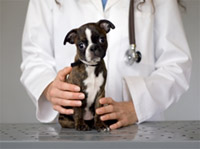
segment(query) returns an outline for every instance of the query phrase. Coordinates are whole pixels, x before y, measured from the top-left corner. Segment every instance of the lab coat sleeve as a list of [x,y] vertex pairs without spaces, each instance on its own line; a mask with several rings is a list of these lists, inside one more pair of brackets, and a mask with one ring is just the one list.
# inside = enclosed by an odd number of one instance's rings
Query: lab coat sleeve
[[26,19],[23,36],[22,43],[22,54],[23,60],[21,66],[22,73],[21,77],[21,81],[36,106],[36,116],[39,121],[46,123],[55,121],[56,117],[58,113],[54,111],[50,102],[48,102],[42,94],[44,90],[48,85],[51,82],[55,79],[56,75],[55,62],[53,48],[53,41],[52,43],[53,37],[52,32],[53,28],[52,17],[52,10],[53,0],[30,0]]
[[191,71],[191,58],[189,49],[184,32],[180,14],[178,6],[176,0],[155,0],[155,7],[156,11],[154,15],[155,19],[154,24],[154,36],[155,58],[155,69],[149,76],[145,77],[141,76],[135,77],[125,77],[124,80],[128,88],[132,98],[134,104],[138,119],[138,123],[140,123],[148,120],[167,109],[172,103],[177,102],[180,97],[189,87],[189,82]]

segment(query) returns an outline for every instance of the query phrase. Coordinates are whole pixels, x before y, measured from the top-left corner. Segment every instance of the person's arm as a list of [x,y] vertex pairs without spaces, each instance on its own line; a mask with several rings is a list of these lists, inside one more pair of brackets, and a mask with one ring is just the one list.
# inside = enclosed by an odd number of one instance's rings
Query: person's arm
[[53,0],[31,0],[29,4],[28,12],[24,30],[23,38],[22,47],[23,60],[21,66],[22,72],[21,81],[36,106],[36,116],[39,121],[46,123],[55,122],[57,117],[58,113],[70,114],[74,111],[71,109],[66,109],[62,106],[68,106],[72,107],[81,106],[80,101],[82,99],[84,99],[84,93],[79,93],[80,87],[65,82],[66,75],[70,74],[71,67],[64,68],[57,73],[56,68],[56,64],[54,56],[53,33],[53,21],[52,16],[53,6],[56,2]]
[[21,66],[22,73],[21,78],[22,83],[25,87],[29,95],[35,104],[36,106],[36,115],[37,119],[41,122],[53,122],[57,116],[57,112],[52,109],[52,105],[45,98],[42,93],[47,86],[54,80],[56,76],[55,60],[54,58],[53,45],[52,20],[52,1],[42,0],[30,0],[26,19],[23,36],[22,43],[22,54],[23,60]]
[[57,112],[52,109],[52,105],[45,98],[42,94],[44,90],[49,84],[51,82],[55,79],[56,75],[55,61],[54,57],[53,46],[52,20],[52,1],[42,0],[30,0],[26,19],[23,36],[22,43],[22,56],[23,60],[21,66],[22,73],[21,78],[22,83],[25,87],[29,95],[35,104],[36,106],[36,115],[37,119],[41,122],[53,122],[57,116]]
[[124,80],[127,86],[133,100],[139,123],[147,120],[159,113],[165,110],[173,103],[178,101],[180,97],[189,87],[189,83],[191,71],[191,57],[190,52],[187,41],[185,35],[181,18],[176,0],[155,0],[155,19],[154,33],[155,61],[155,70],[147,77],[125,77]]

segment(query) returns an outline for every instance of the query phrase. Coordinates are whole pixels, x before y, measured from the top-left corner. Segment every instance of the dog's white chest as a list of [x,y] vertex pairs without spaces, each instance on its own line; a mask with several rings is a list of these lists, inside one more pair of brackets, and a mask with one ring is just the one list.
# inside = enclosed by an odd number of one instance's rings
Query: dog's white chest
[[89,109],[90,107],[93,103],[98,92],[104,81],[103,74],[103,72],[101,72],[97,77],[95,74],[95,67],[91,66],[88,66],[86,69],[88,76],[86,80],[84,80],[84,85],[87,87],[86,91],[88,95],[87,98],[87,105],[85,109],[85,111],[86,111],[84,116],[84,120],[91,120],[93,118],[93,114],[91,113]]

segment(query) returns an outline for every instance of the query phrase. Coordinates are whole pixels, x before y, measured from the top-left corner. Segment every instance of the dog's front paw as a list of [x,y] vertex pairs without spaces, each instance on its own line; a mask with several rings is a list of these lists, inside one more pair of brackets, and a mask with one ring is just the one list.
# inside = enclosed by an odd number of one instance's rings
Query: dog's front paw
[[84,123],[79,124],[78,123],[75,127],[76,130],[81,131],[87,131],[91,130],[89,126],[83,122]]
[[103,122],[101,121],[97,121],[99,122],[95,123],[95,127],[98,132],[102,131],[107,132],[111,131],[109,130],[111,129],[107,126],[109,125],[107,125]]

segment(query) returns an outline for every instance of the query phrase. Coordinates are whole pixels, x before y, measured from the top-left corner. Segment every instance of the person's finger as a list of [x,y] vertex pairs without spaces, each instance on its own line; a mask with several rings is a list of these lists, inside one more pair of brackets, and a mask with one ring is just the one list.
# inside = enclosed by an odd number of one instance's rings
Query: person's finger
[[55,110],[62,114],[70,115],[74,113],[74,110],[72,109],[66,109],[58,105],[54,105],[53,108]]
[[114,112],[115,108],[113,105],[106,105],[108,106],[101,107],[97,109],[96,108],[96,113],[100,115],[109,113]]
[[70,99],[68,100],[73,99],[79,99],[80,100],[85,98],[85,95],[82,93],[78,93],[72,92],[62,91],[57,89],[53,89],[55,90],[51,91],[51,97],[59,98],[64,99]]
[[80,91],[80,87],[76,85],[71,84],[64,82],[59,81],[56,86],[57,86],[58,89],[65,91],[78,92]]
[[104,105],[102,104],[114,104],[116,102],[111,98],[102,98],[99,100],[100,104]]
[[83,104],[82,103],[81,101],[73,100],[68,100],[56,98],[53,98],[52,101],[53,104],[55,105],[66,106],[75,107],[79,107]]
[[104,121],[111,120],[115,120],[119,118],[119,113],[114,112],[114,113],[107,114],[100,117],[101,120]]
[[123,120],[119,121],[116,123],[111,125],[110,128],[112,130],[120,128],[123,126],[123,121],[121,121]]
[[65,67],[65,68],[59,71],[57,76],[57,80],[58,79],[61,81],[65,81],[66,79],[66,75],[70,73],[72,69],[72,67]]

